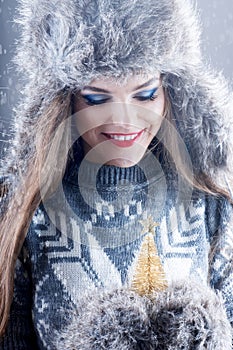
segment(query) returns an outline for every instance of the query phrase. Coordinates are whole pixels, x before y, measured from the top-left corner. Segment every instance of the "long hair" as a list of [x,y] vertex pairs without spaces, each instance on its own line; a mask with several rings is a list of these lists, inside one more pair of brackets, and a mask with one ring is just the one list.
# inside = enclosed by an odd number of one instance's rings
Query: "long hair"
[[[64,146],[68,144],[69,130],[62,130],[58,136],[56,142],[56,147],[54,147],[54,163],[50,165],[46,173],[41,174],[50,148],[50,143],[60,123],[69,116],[71,107],[70,101],[71,101],[70,93],[61,92],[52,102],[47,108],[34,126],[35,133],[33,149],[27,162],[27,169],[17,169],[17,176],[13,176],[13,181],[8,186],[3,183],[0,190],[3,199],[7,197],[7,202],[3,210],[0,225],[0,245],[1,249],[0,260],[0,335],[3,335],[8,319],[13,295],[14,275],[15,263],[25,238],[34,213],[38,206],[41,200],[41,186],[48,183],[58,184],[62,176],[62,171],[66,164],[66,160],[65,155],[66,151]],[[29,148],[27,140],[25,140],[25,135],[21,135],[22,141]],[[62,159],[62,165],[59,161],[59,169],[56,165],[56,159]],[[16,168],[17,168],[21,154],[15,161]],[[43,175],[43,179],[41,181],[41,175]],[[29,137],[31,142],[31,135]]]
[[[2,217],[0,225],[0,244],[1,248],[0,261],[0,336],[2,336],[6,328],[13,296],[14,277],[14,272],[16,260],[21,249],[34,213],[41,201],[41,190],[44,185],[48,193],[54,191],[61,180],[67,163],[68,147],[71,134],[71,129],[60,129],[59,134],[57,131],[62,122],[68,119],[72,112],[72,91],[67,92],[61,91],[47,107],[34,126],[35,134],[33,147],[34,151],[28,160],[26,170],[18,169],[17,179],[13,180],[8,187],[3,183],[0,188],[0,193],[7,198],[7,204],[2,213]],[[230,199],[229,193],[215,185],[208,175],[203,174],[190,178],[189,171],[187,171],[185,162],[180,156],[178,169],[186,179],[195,188],[211,194],[224,196]],[[166,106],[166,113],[165,117],[173,127],[165,129],[164,136],[166,140],[166,144],[170,143],[169,149],[174,150],[174,154],[169,154],[169,156],[164,147],[164,156],[169,160],[175,154],[179,156],[179,149],[175,123],[173,119],[172,112],[168,95],[165,88]],[[49,158],[51,163],[45,165],[48,153],[55,134],[57,139],[53,143],[53,159]],[[24,139],[24,146],[28,147],[27,140]],[[16,158],[16,167],[19,162]],[[30,141],[33,139],[30,134]],[[18,154],[18,159],[22,156]]]

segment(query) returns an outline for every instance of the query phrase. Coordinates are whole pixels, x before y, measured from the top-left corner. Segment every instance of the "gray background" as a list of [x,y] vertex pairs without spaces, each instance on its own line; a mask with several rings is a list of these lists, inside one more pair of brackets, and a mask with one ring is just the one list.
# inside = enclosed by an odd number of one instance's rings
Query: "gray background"
[[[197,0],[197,6],[200,12],[203,27],[202,44],[204,55],[207,61],[215,68],[222,71],[233,87],[233,0]],[[19,88],[14,67],[10,62],[13,55],[17,36],[16,28],[13,24],[13,19],[15,15],[16,0],[0,0],[0,159],[3,155],[8,145],[11,131],[11,123],[14,117],[13,109],[17,107],[18,92]]]

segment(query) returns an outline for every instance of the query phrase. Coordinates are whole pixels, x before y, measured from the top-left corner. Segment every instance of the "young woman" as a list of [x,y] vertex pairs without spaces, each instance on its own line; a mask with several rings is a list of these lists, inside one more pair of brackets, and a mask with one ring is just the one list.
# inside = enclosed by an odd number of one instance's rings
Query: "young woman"
[[[99,343],[96,339],[101,337],[100,329],[104,328],[94,310],[90,313],[84,310],[80,320],[94,314],[97,330],[85,333],[93,343],[80,343],[76,349],[170,349],[231,349],[231,325],[233,321],[232,231],[233,215],[230,188],[232,173],[231,143],[232,117],[229,92],[223,79],[210,71],[202,61],[199,46],[199,24],[193,8],[186,0],[139,1],[117,0],[73,1],[21,0],[19,18],[21,34],[16,61],[25,81],[21,102],[16,111],[15,138],[2,171],[1,189],[0,284],[0,349],[56,349],[54,336],[69,325],[69,312],[85,303],[82,298],[88,289],[99,305],[108,298],[107,308],[111,308],[111,297],[107,294],[100,300],[97,294],[114,290],[130,295],[124,305],[133,300],[152,300],[150,295],[159,295],[179,282],[186,303],[187,283],[198,286],[200,315],[208,304],[208,295],[214,292],[212,311],[206,317],[198,315],[192,325],[201,317],[202,330],[194,328],[188,342],[184,330],[180,338],[173,337],[177,343],[160,343],[155,329],[151,339],[129,336],[124,344],[114,341],[110,345],[111,326]],[[132,326],[125,324],[124,334]],[[182,309],[177,301],[179,316]],[[222,296],[223,302],[219,301],[217,294]]]

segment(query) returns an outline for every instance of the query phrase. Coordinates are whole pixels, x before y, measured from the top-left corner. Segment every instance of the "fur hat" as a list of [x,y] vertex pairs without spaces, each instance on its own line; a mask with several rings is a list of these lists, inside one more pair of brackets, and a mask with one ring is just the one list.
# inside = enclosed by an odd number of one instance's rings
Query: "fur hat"
[[139,296],[133,292],[126,290],[117,290],[110,292],[96,292],[88,295],[77,305],[77,313],[73,315],[72,321],[63,333],[55,336],[56,342],[55,346],[59,350],[73,350],[77,349],[88,350],[106,349],[111,350],[170,350],[190,350],[199,349],[220,350],[218,349],[231,350],[231,327],[226,315],[221,298],[216,295],[212,290],[204,286],[199,286],[194,283],[181,282],[170,287],[164,292],[157,293],[150,299]]
[[150,74],[159,71],[164,75],[163,83],[167,89],[177,127],[189,151],[195,174],[204,172],[217,181],[216,177],[221,169],[225,170],[232,167],[230,138],[233,118],[230,106],[230,97],[226,82],[218,75],[214,73],[202,62],[200,50],[200,27],[196,10],[191,0],[92,0],[20,0],[18,21],[20,25],[21,37],[18,44],[16,61],[20,72],[25,78],[25,86],[21,105],[18,109],[16,120],[17,125],[16,148],[22,146],[29,124],[33,126],[46,108],[59,92],[78,89],[95,78],[103,76],[126,77],[135,72]]

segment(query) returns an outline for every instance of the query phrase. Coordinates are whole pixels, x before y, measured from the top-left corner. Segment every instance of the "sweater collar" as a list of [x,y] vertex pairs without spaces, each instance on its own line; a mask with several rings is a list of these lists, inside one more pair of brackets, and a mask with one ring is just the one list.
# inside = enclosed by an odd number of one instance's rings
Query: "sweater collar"
[[124,168],[111,165],[105,165],[89,162],[91,161],[86,160],[80,146],[74,150],[73,157],[69,159],[63,181],[77,185],[81,181],[82,185],[89,188],[95,188],[97,184],[103,187],[119,186],[120,185],[124,186],[128,183],[140,186],[146,185],[159,179],[164,176],[162,168],[159,162],[151,151],[145,154],[139,163],[133,166]]

